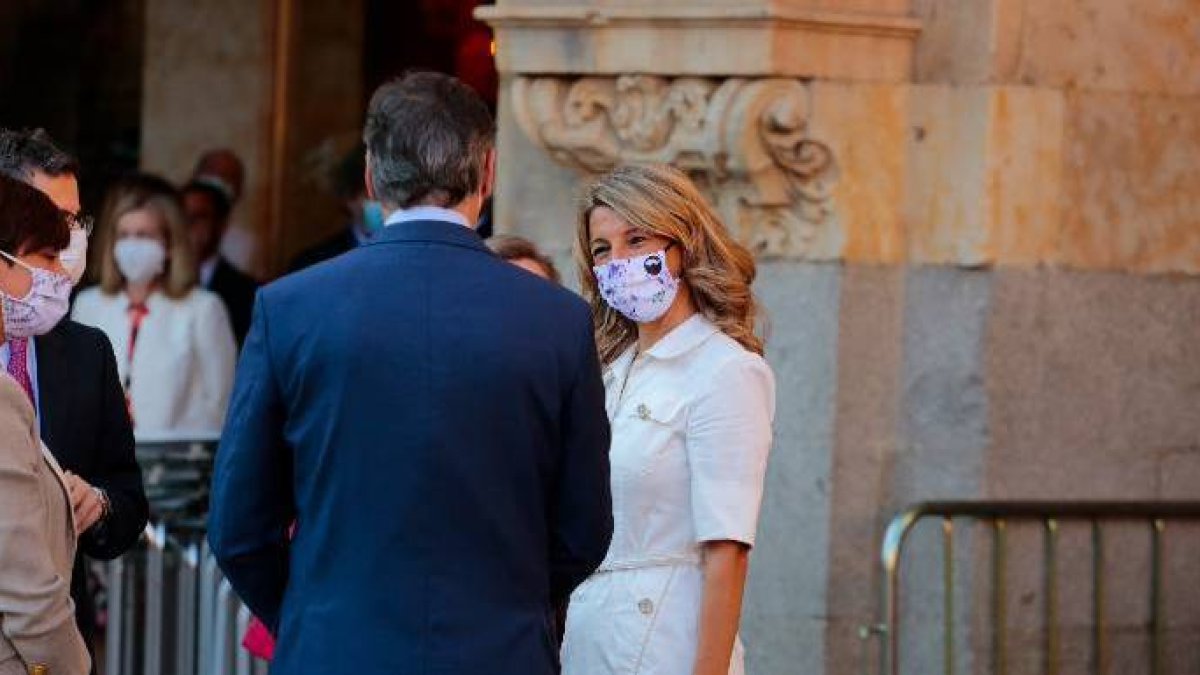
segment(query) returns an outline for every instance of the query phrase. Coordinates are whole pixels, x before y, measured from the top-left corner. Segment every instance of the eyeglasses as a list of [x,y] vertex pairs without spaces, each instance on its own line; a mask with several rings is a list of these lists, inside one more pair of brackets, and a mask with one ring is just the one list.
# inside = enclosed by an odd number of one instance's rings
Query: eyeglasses
[[68,225],[72,229],[80,229],[84,231],[87,236],[90,236],[94,227],[94,219],[92,216],[80,213],[71,213],[63,210],[63,215]]

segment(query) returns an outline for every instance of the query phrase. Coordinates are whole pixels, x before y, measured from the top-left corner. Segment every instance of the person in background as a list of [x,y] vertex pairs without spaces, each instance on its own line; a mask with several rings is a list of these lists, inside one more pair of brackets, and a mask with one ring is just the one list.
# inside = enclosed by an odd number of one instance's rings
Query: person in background
[[[27,374],[19,371],[16,376],[0,372],[0,675],[26,675],[33,666],[44,666],[54,674],[84,675],[90,671],[90,656],[74,619],[70,581],[77,542],[78,521],[73,512],[67,476],[39,438],[31,384]],[[0,176],[0,341],[32,338],[49,330],[65,316],[72,282],[59,257],[70,241],[70,231],[64,216],[46,195],[16,179]]]
[[227,310],[238,346],[242,343],[248,330],[253,303],[258,284],[253,278],[239,270],[219,252],[221,240],[228,228],[232,204],[224,192],[210,182],[195,179],[182,188],[181,196],[192,250],[196,255],[198,277],[201,286],[219,296]]
[[198,287],[183,215],[176,194],[145,189],[154,183],[143,180],[122,182],[113,191],[99,227],[97,245],[101,250],[100,285],[80,292],[74,307],[75,320],[101,328],[110,338],[118,358],[118,370],[138,434],[170,433],[208,435],[220,432],[232,384],[236,347],[226,310],[217,295]]
[[367,198],[364,181],[365,161],[365,148],[358,143],[338,164],[334,169],[331,181],[335,195],[342,204],[346,215],[346,225],[332,236],[303,251],[294,258],[288,268],[289,274],[340,255],[354,249],[370,240],[383,226],[383,213],[380,203]]
[[564,675],[614,675],[633,671],[642,675],[740,675],[745,672],[738,628],[750,549],[754,542],[772,431],[775,389],[772,371],[762,357],[763,342],[755,333],[756,303],[750,287],[756,272],[752,255],[733,239],[693,184],[682,173],[665,166],[628,166],[605,175],[587,190],[577,230],[577,255],[582,291],[592,306],[613,434],[611,453],[615,528],[611,546],[597,573],[578,588],[570,600],[562,654]]
[[514,235],[495,235],[488,240],[488,245],[491,250],[503,259],[534,274],[556,283],[561,283],[561,277],[552,260],[538,249],[534,243],[527,239]]
[[[82,532],[70,579],[78,627],[89,648],[95,636],[96,614],[92,596],[88,591],[84,555],[99,560],[111,560],[133,548],[145,527],[149,511],[141,471],[135,456],[133,435],[111,344],[103,332],[64,318],[47,331],[31,338],[10,336],[0,344],[0,368],[17,377],[31,394],[43,441],[65,471],[78,529]],[[15,131],[0,129],[0,174],[19,180],[43,192],[69,221],[70,241],[60,258],[73,280],[82,275],[91,220],[80,213],[76,160],[58,148],[44,131]]]

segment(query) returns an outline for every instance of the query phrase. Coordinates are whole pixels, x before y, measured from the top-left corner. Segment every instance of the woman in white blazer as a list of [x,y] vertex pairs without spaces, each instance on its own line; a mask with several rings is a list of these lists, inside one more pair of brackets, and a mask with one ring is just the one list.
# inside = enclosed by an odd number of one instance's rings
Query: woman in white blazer
[[76,546],[76,523],[64,473],[39,439],[34,404],[34,383],[27,361],[14,360],[14,350],[23,350],[30,340],[49,331],[65,315],[71,280],[59,259],[71,236],[61,213],[45,195],[19,181],[0,175],[0,348],[3,352],[0,365],[0,675],[25,675],[33,666],[43,665],[56,675],[85,675],[91,666],[88,653],[77,627],[69,588]]
[[136,432],[139,436],[167,434],[206,435],[221,431],[232,383],[237,352],[229,318],[218,296],[197,286],[195,268],[178,195],[154,181],[135,181],[120,183],[110,195],[100,221],[98,246],[100,285],[80,293],[74,306],[73,319],[103,329],[113,346]]

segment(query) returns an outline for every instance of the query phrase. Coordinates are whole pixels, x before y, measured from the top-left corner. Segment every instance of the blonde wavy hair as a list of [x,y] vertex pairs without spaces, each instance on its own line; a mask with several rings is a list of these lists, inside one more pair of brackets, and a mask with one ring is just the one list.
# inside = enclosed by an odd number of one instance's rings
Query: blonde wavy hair
[[765,340],[756,333],[758,306],[750,287],[757,273],[753,255],[733,238],[691,180],[673,167],[658,165],[630,165],[620,167],[601,177],[586,190],[578,222],[575,255],[583,295],[592,307],[598,351],[603,364],[608,365],[633,344],[637,335],[636,324],[607,305],[599,293],[590,246],[589,223],[591,214],[598,206],[610,209],[631,225],[674,242],[682,252],[682,270],[680,276],[698,311],[725,333],[751,352],[763,355]]
[[99,253],[99,284],[105,294],[114,295],[122,291],[125,281],[115,261],[114,249],[117,237],[117,225],[121,217],[129,213],[145,209],[155,214],[162,228],[168,252],[165,271],[159,278],[160,288],[164,294],[173,299],[182,299],[197,285],[197,274],[183,212],[177,196],[166,183],[147,179],[139,180],[135,178],[118,183],[107,195],[100,219],[97,246]]

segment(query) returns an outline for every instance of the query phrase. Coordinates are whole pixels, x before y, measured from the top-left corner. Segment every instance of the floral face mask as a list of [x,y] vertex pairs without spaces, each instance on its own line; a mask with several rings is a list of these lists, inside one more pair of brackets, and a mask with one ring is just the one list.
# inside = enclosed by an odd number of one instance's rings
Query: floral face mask
[[678,281],[669,270],[667,263],[666,248],[660,251],[640,256],[613,260],[593,268],[602,297],[608,305],[634,322],[643,323],[657,320],[670,308],[678,292]]

